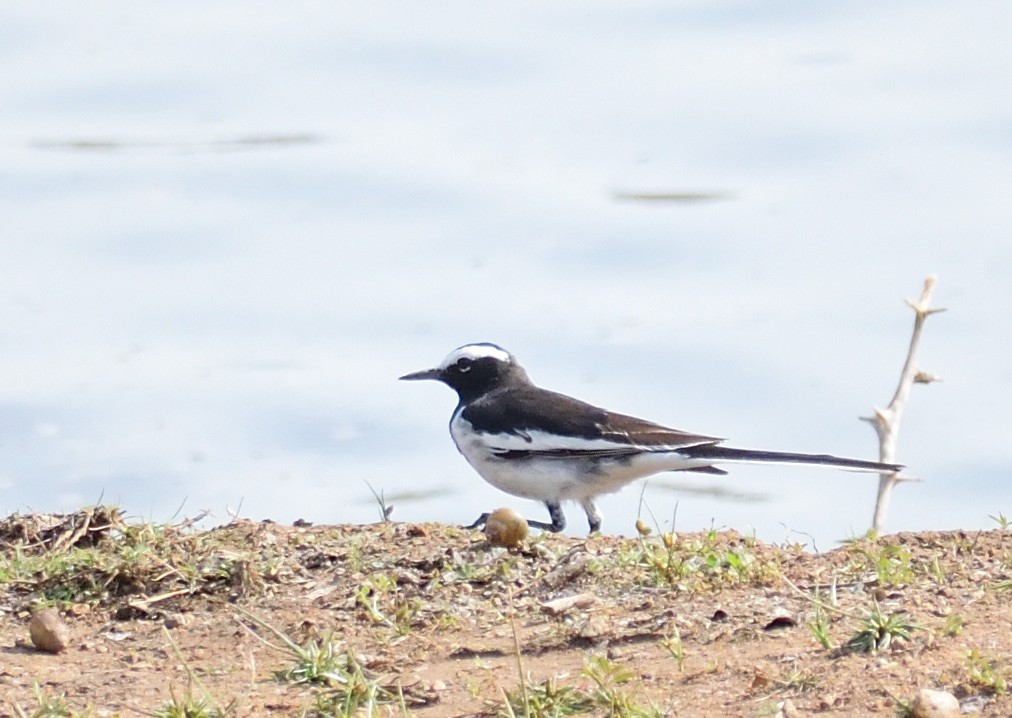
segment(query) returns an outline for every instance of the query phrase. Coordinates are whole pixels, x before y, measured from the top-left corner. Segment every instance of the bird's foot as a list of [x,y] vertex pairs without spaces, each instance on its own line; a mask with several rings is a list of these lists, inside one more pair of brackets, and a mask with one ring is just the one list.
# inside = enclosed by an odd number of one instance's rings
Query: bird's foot
[[463,526],[462,528],[467,529],[483,529],[490,515],[488,511],[479,516],[477,520],[472,523],[473,524]]
[[[559,521],[553,513],[553,522],[550,523],[527,519],[528,527],[555,533],[563,531],[566,526],[564,516]],[[490,514],[491,513],[487,512],[482,514],[471,524],[461,527],[469,530],[480,530],[484,528],[488,521]]]

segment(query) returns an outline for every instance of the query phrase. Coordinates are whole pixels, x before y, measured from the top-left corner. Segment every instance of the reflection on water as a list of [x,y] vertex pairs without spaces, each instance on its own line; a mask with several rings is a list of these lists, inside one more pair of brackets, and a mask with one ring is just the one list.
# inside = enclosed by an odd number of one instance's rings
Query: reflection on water
[[729,192],[709,191],[659,192],[644,192],[614,192],[613,197],[617,200],[624,201],[670,203],[695,203],[734,199],[734,194]]
[[724,502],[751,503],[757,503],[768,502],[773,498],[769,493],[738,490],[732,490],[719,485],[701,485],[697,482],[693,484],[685,482],[674,482],[669,480],[655,482],[654,486],[659,490],[672,492],[681,495],[709,496]]
[[41,149],[51,149],[90,152],[100,152],[139,149],[164,149],[187,153],[229,152],[258,149],[271,146],[308,145],[324,141],[321,136],[309,134],[297,134],[295,135],[260,135],[210,140],[127,140],[105,139],[73,139],[35,140],[29,143],[30,147]]

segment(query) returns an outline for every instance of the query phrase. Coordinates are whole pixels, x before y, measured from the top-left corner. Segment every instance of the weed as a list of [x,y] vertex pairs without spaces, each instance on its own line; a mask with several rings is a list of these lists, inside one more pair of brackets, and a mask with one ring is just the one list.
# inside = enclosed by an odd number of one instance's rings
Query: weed
[[[484,687],[480,681],[468,675],[464,675],[463,678],[465,688],[472,699],[478,699],[482,694]],[[476,661],[476,667],[484,670],[488,670],[487,666],[481,665],[481,661]]]
[[948,580],[940,565],[940,562],[938,556],[934,556],[927,570],[929,577],[933,579],[936,585],[941,586],[948,584]]
[[442,604],[442,609],[436,612],[434,625],[437,630],[444,631],[456,629],[460,624],[460,618],[454,613],[450,609],[446,604]]
[[217,708],[210,705],[203,699],[195,698],[189,690],[185,696],[181,698],[176,696],[170,686],[170,700],[150,714],[154,718],[219,718],[229,714],[220,712]]
[[[151,715],[157,718],[224,718],[234,714],[235,706],[235,701],[222,708],[200,680],[196,673],[185,659],[179,647],[167,629],[163,627],[162,632],[180,663],[186,672],[189,680],[189,685],[185,697],[179,700],[170,686],[170,692],[171,700]],[[202,694],[203,698],[195,698],[192,693],[195,685]]]
[[1002,661],[982,655],[976,649],[972,649],[968,655],[969,666],[968,670],[970,683],[987,692],[1004,696],[1008,689],[1008,679],[1011,671]]
[[880,585],[884,587],[907,585],[913,582],[915,576],[910,551],[901,545],[895,544],[881,544],[873,542],[856,542],[852,544],[852,551],[857,554],[851,566],[851,571],[858,574],[863,573],[870,570],[874,572]]
[[362,713],[367,716],[373,716],[374,708],[378,703],[390,703],[393,699],[374,682],[366,680],[361,682],[355,681],[351,684],[343,686],[336,686],[329,690],[316,695],[315,706],[316,712],[325,716],[332,716],[343,718],[358,715]]
[[18,705],[13,705],[14,714],[19,718],[88,718],[95,715],[92,710],[76,711],[70,708],[66,702],[64,695],[57,696],[49,693],[41,688],[39,684],[35,682],[33,689],[36,701],[34,708],[27,712]]
[[722,534],[711,529],[701,537],[696,536],[680,537],[670,532],[664,532],[656,539],[640,534],[635,545],[637,549],[627,552],[623,557],[626,562],[647,571],[646,578],[655,585],[676,585],[685,590],[699,590],[706,586],[742,583],[748,581],[761,583],[770,581],[779,574],[779,566],[774,562],[765,562],[758,559],[753,551],[755,540]]
[[317,640],[310,640],[293,652],[293,662],[286,668],[277,670],[276,676],[281,680],[297,683],[328,684],[342,680],[347,675],[356,676],[361,672],[355,657],[340,648],[331,636],[324,636]]
[[[355,594],[356,602],[363,607],[372,622],[390,627],[399,635],[407,635],[418,620],[419,614],[423,606],[421,600],[417,597],[406,601],[400,594],[395,579],[386,574],[376,574],[356,589]],[[385,612],[380,606],[380,601],[390,605]]]
[[915,710],[913,701],[896,698],[896,718],[918,718],[918,714]]
[[[520,562],[519,556],[508,554],[500,554],[501,549],[488,552],[477,551],[470,555],[463,553],[454,553],[451,566],[455,580],[477,584],[487,584],[500,579],[510,579],[514,574]],[[535,538],[532,546],[540,540]]]
[[526,685],[524,691],[519,690],[506,693],[507,704],[499,714],[504,718],[515,716],[523,716],[527,718],[555,718],[588,712],[594,706],[594,698],[586,692],[575,687],[562,685],[553,676],[536,686]]
[[[252,594],[262,583],[260,566],[246,555],[223,549],[215,532],[191,533],[185,530],[193,524],[126,523],[119,509],[100,506],[64,516],[43,517],[51,523],[41,528],[30,523],[43,521],[37,517],[8,517],[4,532],[25,537],[5,547],[0,556],[0,581],[31,592],[45,603],[102,602],[119,597],[141,594],[161,598],[221,587],[236,589],[239,594]],[[153,602],[151,598],[139,601],[147,606]]]
[[799,668],[795,662],[789,671],[784,673],[777,681],[781,689],[802,693],[814,690],[819,686],[820,679],[816,674],[804,671]]
[[272,648],[289,654],[292,659],[292,665],[275,673],[276,677],[281,680],[305,684],[316,684],[326,686],[327,690],[317,696],[317,711],[330,715],[351,715],[361,708],[368,708],[367,714],[371,714],[371,707],[377,704],[396,702],[398,693],[389,687],[382,686],[368,674],[352,651],[342,647],[329,635],[318,640],[310,640],[302,647],[280,630],[249,612],[237,607],[237,611],[249,621],[272,634],[283,643],[280,647],[267,641],[243,623],[243,627],[264,644]]
[[675,627],[671,636],[666,637],[659,642],[668,652],[675,659],[679,672],[683,671],[685,658],[683,646],[679,630]]
[[962,632],[964,625],[964,621],[962,617],[957,614],[950,614],[945,621],[943,631],[946,636],[953,637],[957,636]]
[[829,621],[824,611],[819,603],[815,603],[814,618],[807,624],[809,629],[813,636],[824,649],[828,649],[832,648],[832,643],[829,634]]
[[479,576],[478,568],[475,563],[459,560],[455,560],[453,564],[454,578],[463,582],[479,581]]
[[[824,649],[830,649],[832,646],[829,634],[830,620],[827,614],[827,608],[831,611],[837,610],[836,605],[836,581],[835,574],[830,589],[830,595],[831,603],[826,603],[821,600],[819,587],[815,588],[814,596],[810,599],[813,606],[813,619],[806,624],[813,636]],[[795,585],[785,578],[784,581],[797,591],[801,592]]]
[[393,626],[393,622],[388,619],[380,609],[378,604],[380,596],[385,593],[394,585],[392,579],[382,574],[377,574],[370,581],[360,584],[354,591],[356,603],[364,609],[372,622]]
[[380,522],[388,522],[394,509],[394,505],[388,505],[385,500],[384,494],[382,490],[378,493],[367,480],[366,484],[377,503],[380,513]]
[[1001,511],[996,515],[989,515],[989,517],[997,523],[1000,529],[1000,530],[1004,531],[1008,530],[1010,525],[1012,525],[1012,520],[1008,519]]
[[1008,580],[1001,581],[994,584],[993,588],[998,592],[1012,590],[1012,579],[1006,579]]
[[885,615],[876,601],[872,609],[865,617],[859,630],[846,644],[846,649],[857,652],[869,652],[873,653],[888,648],[894,639],[909,639],[910,633],[918,628],[910,619],[909,615],[901,612]]
[[583,669],[583,675],[590,679],[596,686],[594,697],[597,703],[607,708],[608,715],[614,718],[660,718],[663,714],[660,708],[652,704],[645,706],[636,701],[636,690],[628,690],[624,687],[633,677],[632,672],[602,656],[594,656],[588,660]]
[[508,692],[500,687],[504,700],[504,705],[499,715],[505,718],[516,718],[517,714],[526,718],[556,718],[586,712],[594,704],[593,697],[583,691],[573,687],[559,685],[555,677],[550,677],[539,685],[529,685],[524,673],[519,633],[516,625],[514,596],[512,587],[508,585],[507,592],[508,616],[512,632],[514,655],[520,682],[516,691]]

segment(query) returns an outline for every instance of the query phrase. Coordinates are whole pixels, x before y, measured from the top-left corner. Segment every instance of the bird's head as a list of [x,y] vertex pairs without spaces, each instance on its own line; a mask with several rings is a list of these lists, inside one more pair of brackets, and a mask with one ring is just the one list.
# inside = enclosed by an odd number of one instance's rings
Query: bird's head
[[437,367],[411,373],[400,377],[401,380],[435,380],[443,382],[455,390],[462,401],[475,398],[509,383],[529,381],[528,377],[513,355],[498,345],[490,343],[475,343],[462,346],[451,352]]

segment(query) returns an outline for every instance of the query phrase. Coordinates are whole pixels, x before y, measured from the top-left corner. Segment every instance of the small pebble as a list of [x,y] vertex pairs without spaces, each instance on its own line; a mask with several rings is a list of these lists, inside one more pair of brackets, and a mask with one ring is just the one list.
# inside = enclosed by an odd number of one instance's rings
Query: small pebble
[[163,620],[163,625],[168,629],[176,629],[185,626],[190,622],[189,617],[179,613],[168,613]]
[[91,608],[88,604],[82,603],[75,603],[66,608],[66,614],[69,616],[78,617],[86,615],[91,612]]
[[35,613],[30,621],[29,628],[31,641],[38,648],[46,652],[55,654],[66,650],[70,641],[70,631],[61,618],[57,610],[50,608]]
[[800,718],[801,714],[790,699],[787,699],[777,705],[777,712],[774,716],[774,718]]
[[528,534],[528,525],[526,519],[513,509],[507,508],[499,508],[492,512],[487,519],[485,527],[485,535],[489,544],[500,547],[513,548],[519,546]]
[[958,700],[951,694],[945,691],[940,691],[929,689],[921,689],[911,705],[914,718],[957,718],[960,714],[960,706]]

